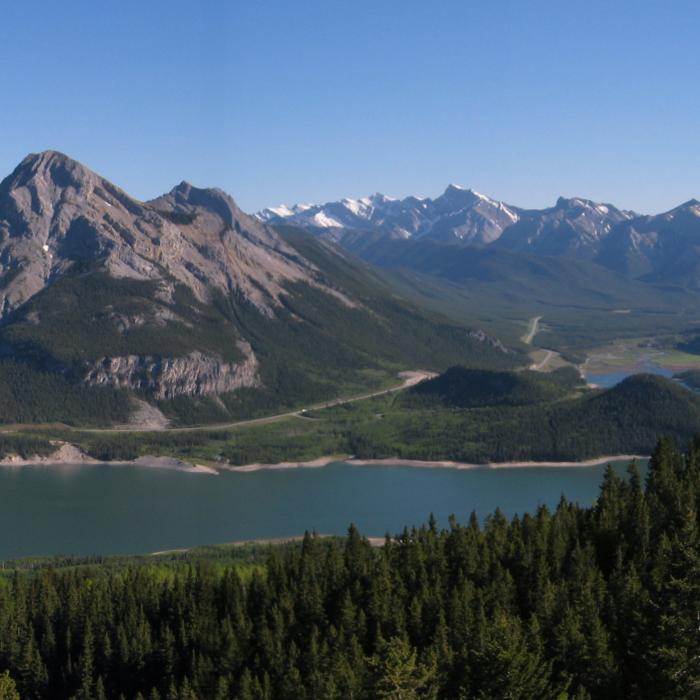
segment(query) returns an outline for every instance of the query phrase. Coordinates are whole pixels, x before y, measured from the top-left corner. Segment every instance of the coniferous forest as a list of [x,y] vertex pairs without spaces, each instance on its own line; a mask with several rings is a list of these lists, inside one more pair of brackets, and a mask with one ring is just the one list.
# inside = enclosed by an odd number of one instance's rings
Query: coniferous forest
[[352,526],[346,538],[326,539],[308,534],[300,544],[268,548],[260,560],[243,566],[204,560],[176,565],[149,564],[37,567],[6,571],[0,586],[0,674],[0,698],[203,700],[270,698],[311,699],[410,698],[700,698],[700,535],[697,513],[700,502],[700,438],[682,455],[670,440],[658,443],[644,484],[632,463],[625,480],[607,470],[596,504],[587,508],[562,499],[554,513],[544,509],[508,520],[498,511],[481,523],[475,518],[440,529],[435,521],[374,546]]

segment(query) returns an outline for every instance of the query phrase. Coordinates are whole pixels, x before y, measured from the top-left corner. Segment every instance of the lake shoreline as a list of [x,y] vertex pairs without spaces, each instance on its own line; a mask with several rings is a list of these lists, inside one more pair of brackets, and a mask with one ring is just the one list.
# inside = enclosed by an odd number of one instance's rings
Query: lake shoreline
[[99,460],[91,457],[74,445],[63,442],[54,453],[45,456],[35,455],[26,458],[16,454],[7,456],[0,460],[0,467],[11,468],[20,468],[38,466],[138,466],[156,469],[164,469],[192,473],[214,475],[220,474],[217,470],[205,465],[188,463],[173,457],[161,456],[144,456],[129,460]]
[[222,472],[243,473],[296,469],[316,469],[340,462],[356,466],[392,466],[433,469],[469,470],[473,469],[562,468],[580,468],[600,466],[606,463],[649,459],[649,455],[609,455],[578,461],[534,461],[518,460],[502,462],[473,463],[448,460],[424,460],[400,458],[361,459],[348,455],[328,455],[305,461],[288,461],[276,463],[253,463],[242,465],[223,463],[212,466],[186,462],[175,457],[147,455],[130,460],[99,460],[91,457],[74,445],[63,443],[52,455],[23,457],[19,455],[10,455],[0,460],[0,467],[18,468],[36,466],[132,466],[211,475],[218,475]]
[[333,456],[327,456],[304,462],[285,462],[270,464],[256,463],[238,466],[216,466],[222,470],[241,473],[250,473],[259,471],[310,468],[320,468],[333,463],[342,462],[356,466],[398,466],[418,468],[437,468],[461,470],[481,469],[548,468],[561,468],[592,467],[599,466],[612,462],[643,460],[649,459],[649,455],[609,455],[580,461],[519,461],[476,463],[459,462],[448,460],[424,460],[393,458],[371,459],[359,459],[351,457]]

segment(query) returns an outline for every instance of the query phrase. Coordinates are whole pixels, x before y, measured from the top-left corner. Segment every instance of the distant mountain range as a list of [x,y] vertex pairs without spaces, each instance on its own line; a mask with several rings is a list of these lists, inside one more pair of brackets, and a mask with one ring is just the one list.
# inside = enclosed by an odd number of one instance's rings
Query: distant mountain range
[[456,246],[586,260],[635,279],[682,286],[700,287],[700,203],[694,199],[662,214],[647,216],[581,198],[560,198],[553,207],[539,210],[525,209],[500,202],[472,190],[451,185],[436,199],[412,197],[396,200],[377,194],[358,200],[346,199],[321,205],[304,205],[266,209],[256,214],[260,220],[275,224],[285,223],[300,226],[355,250],[361,249],[361,241],[398,240],[427,241]]
[[284,222],[315,229],[365,229],[398,239],[419,238],[459,242],[466,245],[487,245],[498,239],[506,228],[518,222],[521,215],[520,210],[491,199],[472,190],[450,185],[440,197],[433,199],[409,196],[401,200],[390,198],[378,193],[360,200],[346,199],[321,205],[296,205],[290,208],[285,206],[263,210],[256,215],[259,219],[268,223]]
[[365,263],[313,236],[295,230],[284,235],[241,210],[223,190],[196,188],[185,181],[157,199],[143,203],[65,154],[49,151],[28,156],[0,184],[0,421],[48,421],[101,422],[133,420],[135,413],[157,423],[168,418],[185,422],[206,422],[250,415],[331,397],[343,391],[363,390],[399,367],[444,367],[457,360],[488,366],[511,366],[519,360],[500,343],[483,332],[424,311],[398,297]]

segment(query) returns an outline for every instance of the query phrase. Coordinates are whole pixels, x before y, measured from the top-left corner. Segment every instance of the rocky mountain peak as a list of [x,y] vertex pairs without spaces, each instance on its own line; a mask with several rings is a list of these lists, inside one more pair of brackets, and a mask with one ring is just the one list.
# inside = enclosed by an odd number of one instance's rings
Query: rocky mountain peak
[[53,233],[64,234],[68,224],[78,210],[86,213],[105,208],[117,208],[136,215],[144,213],[140,203],[79,162],[58,151],[49,150],[28,155],[0,185],[0,228],[3,216],[26,225],[24,234],[49,236]]
[[569,198],[561,196],[557,198],[554,208],[557,209],[566,209],[572,206],[573,198]]
[[7,191],[29,185],[32,181],[50,183],[60,187],[72,187],[78,190],[95,181],[97,177],[92,171],[63,153],[51,150],[29,154],[0,185],[0,191]]
[[219,217],[228,226],[233,226],[235,221],[243,215],[231,196],[219,188],[198,188],[184,180],[167,194],[148,203],[157,208],[160,204],[169,204],[174,208],[193,210],[197,208],[205,209]]
[[700,202],[698,199],[692,198],[671,211],[690,211],[695,214],[700,206]]
[[434,202],[447,201],[464,205],[472,204],[488,199],[470,188],[465,188],[455,184],[449,184],[441,196],[437,198]]
[[168,286],[177,281],[189,287],[200,301],[207,301],[213,288],[227,294],[235,289],[267,315],[273,314],[287,283],[301,281],[319,286],[314,265],[295,256],[274,230],[242,212],[228,194],[218,188],[198,188],[184,181],[167,194],[150,202],[140,202],[80,163],[55,150],[28,155],[0,185],[0,281],[0,313],[0,318],[70,270],[78,260],[101,266],[111,276],[157,281]]

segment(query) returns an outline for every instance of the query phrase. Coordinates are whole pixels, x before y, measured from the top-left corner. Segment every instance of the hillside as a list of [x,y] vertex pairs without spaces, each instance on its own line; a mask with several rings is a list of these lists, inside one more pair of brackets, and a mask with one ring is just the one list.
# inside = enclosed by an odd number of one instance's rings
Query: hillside
[[530,371],[512,372],[503,372],[471,369],[463,367],[451,367],[447,371],[432,379],[422,382],[411,390],[401,403],[404,407],[437,406],[459,408],[473,408],[493,406],[523,406],[557,400],[571,394],[572,390],[584,384],[574,368],[566,368],[545,374]]
[[[492,400],[480,407],[471,401],[469,383],[441,389],[442,396],[449,390],[450,402],[442,411],[433,409],[431,418],[424,418],[424,427],[410,437],[407,431],[397,429],[402,420],[397,417],[396,429],[385,433],[386,440],[377,441],[383,451],[424,459],[450,459],[469,462],[525,460],[544,461],[579,460],[611,454],[649,454],[660,437],[670,437],[680,444],[686,444],[700,429],[700,396],[672,381],[656,375],[639,374],[629,377],[618,385],[606,391],[589,391],[577,396],[568,391],[556,395],[549,385],[552,379],[532,377],[530,387],[522,383],[517,390],[511,389],[509,401]],[[420,397],[425,390],[420,384],[397,401],[397,409],[406,410],[405,420],[415,426],[421,425],[414,397]],[[486,384],[491,374],[484,372],[478,383]],[[439,379],[446,385],[451,375],[449,371]],[[436,431],[440,432],[442,439],[435,441]],[[455,408],[461,400],[464,408]],[[517,403],[512,399],[520,392]],[[542,400],[549,390],[549,399]]]
[[426,240],[386,240],[378,234],[369,235],[365,232],[346,232],[339,243],[350,251],[382,269],[398,293],[440,313],[487,328],[501,337],[514,341],[522,334],[523,324],[534,315],[544,315],[547,324],[536,344],[576,353],[588,346],[618,337],[679,332],[694,321],[700,306],[700,297],[690,290],[631,279],[592,261],[499,250],[491,246],[483,249],[467,248]]
[[[400,369],[420,367],[441,369],[458,360],[484,367],[510,367],[523,361],[490,336],[426,312],[396,296],[369,267],[336,248],[298,232],[284,236],[243,213],[225,192],[181,183],[169,193],[150,202],[140,202],[80,164],[57,152],[30,155],[0,185],[0,350],[5,361],[0,368],[7,381],[0,393],[0,421],[126,422],[133,414],[161,412],[162,421],[204,422],[249,415],[382,385]],[[64,399],[57,403],[50,387],[64,386]],[[17,386],[21,381],[25,396],[18,395]],[[87,417],[80,404],[92,406]]]

